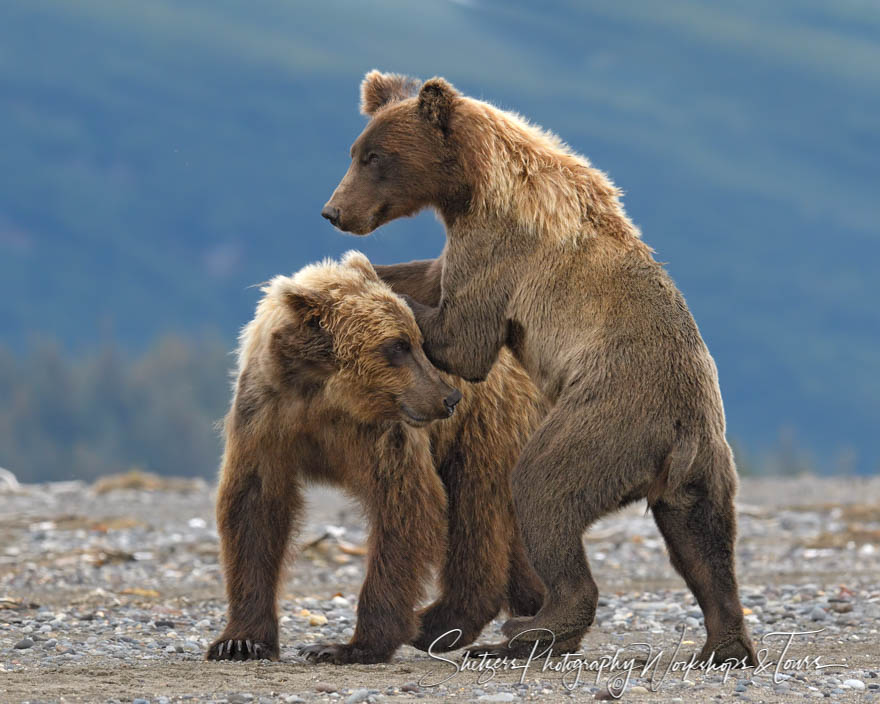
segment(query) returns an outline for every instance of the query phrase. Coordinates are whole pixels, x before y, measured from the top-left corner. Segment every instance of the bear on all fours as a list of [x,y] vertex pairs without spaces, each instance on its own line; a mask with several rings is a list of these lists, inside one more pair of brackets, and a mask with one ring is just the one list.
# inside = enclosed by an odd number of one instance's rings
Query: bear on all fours
[[[385,662],[403,643],[438,652],[470,644],[503,607],[515,615],[535,614],[542,602],[543,588],[528,561],[516,526],[509,476],[522,447],[547,410],[543,398],[510,354],[504,354],[485,383],[469,384],[442,374],[429,363],[421,349],[422,338],[410,309],[391,287],[432,305],[440,299],[440,259],[378,267],[389,284],[382,282],[365,256],[351,252],[341,261],[309,265],[292,277],[277,276],[265,288],[255,316],[242,332],[235,392],[224,426],[225,446],[217,498],[217,520],[228,605],[228,624],[206,652],[209,660],[279,659],[280,651],[277,605],[287,547],[305,517],[304,488],[310,482],[340,487],[363,505],[370,527],[366,573],[359,600],[354,634],[348,643],[316,643],[301,650],[309,660],[339,664]],[[439,596],[433,603],[416,613],[435,566],[439,573]]]
[[725,435],[725,419],[716,368],[683,298],[627,216],[614,183],[556,137],[517,116],[461,94],[440,77],[422,83],[406,76],[368,72],[361,87],[361,111],[371,119],[351,148],[351,165],[321,213],[341,230],[363,235],[394,219],[433,207],[447,227],[439,303],[433,307],[411,300],[428,358],[438,367],[475,382],[486,377],[503,347],[509,349],[553,405],[524,449],[512,474],[515,508],[528,556],[547,589],[544,605],[534,617],[511,618],[504,626],[505,636],[537,640],[550,630],[558,641],[580,640],[594,619],[599,594],[581,543],[584,531],[598,518],[631,502],[647,499],[675,567],[686,581],[704,613],[707,639],[699,658],[756,664],[755,651],[744,622],[734,568],[736,469]]

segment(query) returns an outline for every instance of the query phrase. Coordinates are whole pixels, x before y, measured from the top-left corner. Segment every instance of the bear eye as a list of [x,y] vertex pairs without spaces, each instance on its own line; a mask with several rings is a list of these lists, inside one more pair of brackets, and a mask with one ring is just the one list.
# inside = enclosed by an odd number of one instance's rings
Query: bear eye
[[372,152],[368,154],[366,162],[369,164],[374,164],[378,162],[379,160],[379,156],[376,152]]
[[390,364],[393,366],[398,366],[404,363],[404,359],[411,351],[411,346],[408,340],[402,339],[398,339],[390,343],[386,348],[386,355]]

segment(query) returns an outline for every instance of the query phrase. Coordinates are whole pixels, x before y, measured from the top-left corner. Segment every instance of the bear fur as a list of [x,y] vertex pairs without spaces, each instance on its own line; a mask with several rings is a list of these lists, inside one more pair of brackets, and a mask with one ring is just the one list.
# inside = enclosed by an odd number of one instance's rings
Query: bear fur
[[[510,355],[503,355],[485,383],[473,386],[439,373],[423,356],[420,333],[408,306],[383,283],[365,256],[351,252],[341,261],[308,266],[293,277],[276,277],[266,287],[255,317],[241,335],[234,397],[225,421],[225,446],[216,508],[228,604],[228,626],[207,651],[208,660],[279,658],[277,596],[287,545],[303,518],[303,484],[316,482],[340,487],[362,502],[370,527],[366,575],[359,599],[357,622],[352,642],[319,644],[303,649],[309,659],[340,664],[385,662],[404,642],[440,651],[469,644],[504,605],[513,614],[536,614],[544,589],[529,564],[516,528],[509,476],[520,451],[546,410],[543,399]],[[427,261],[380,268],[397,289],[432,306],[439,300],[441,263]],[[414,613],[434,566],[440,569],[440,597],[420,613]],[[428,422],[449,415],[457,397],[461,399],[451,419]],[[461,632],[439,638],[454,628]]]
[[550,631],[559,639],[580,639],[594,620],[599,595],[581,543],[583,533],[596,519],[633,501],[647,498],[674,565],[698,600],[704,614],[708,637],[699,658],[732,659],[754,665],[755,652],[744,622],[734,565],[736,469],[725,435],[725,419],[716,368],[681,294],[624,212],[619,191],[607,177],[553,135],[487,103],[463,96],[442,78],[433,78],[414,90],[414,80],[370,72],[362,83],[362,108],[371,119],[353,145],[351,166],[321,213],[340,229],[363,235],[391,220],[431,206],[443,220],[447,233],[441,299],[436,307],[412,302],[428,356],[437,367],[475,382],[486,377],[502,350],[509,348],[553,406],[524,449],[512,476],[517,516],[530,559],[548,592],[538,615],[511,619],[504,625],[505,636],[537,640]]

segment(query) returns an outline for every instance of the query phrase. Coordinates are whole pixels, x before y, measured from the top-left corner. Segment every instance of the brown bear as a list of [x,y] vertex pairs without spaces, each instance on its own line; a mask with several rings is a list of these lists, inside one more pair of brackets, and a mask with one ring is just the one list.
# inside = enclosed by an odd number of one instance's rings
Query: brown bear
[[440,368],[473,381],[485,378],[503,348],[509,348],[553,406],[526,446],[512,475],[516,512],[530,559],[548,592],[537,616],[511,619],[504,626],[505,636],[537,641],[550,630],[560,639],[580,638],[593,622],[599,594],[582,546],[582,533],[598,518],[633,501],[647,498],[674,564],[703,608],[708,637],[699,658],[734,659],[754,665],[756,654],[744,623],[734,566],[736,469],[725,435],[725,419],[715,365],[681,294],[624,212],[619,191],[606,176],[552,135],[514,115],[459,93],[439,77],[421,84],[411,78],[370,72],[362,84],[361,110],[372,119],[351,147],[351,166],[321,213],[342,230],[364,235],[391,220],[431,206],[442,217],[447,233],[441,299],[436,307],[412,301],[428,357]]
[[[239,350],[237,384],[225,425],[225,445],[216,511],[228,602],[228,626],[207,652],[208,660],[278,658],[277,592],[288,540],[303,518],[303,485],[311,481],[339,486],[362,502],[371,527],[365,580],[359,597],[357,626],[351,642],[320,644],[303,649],[308,659],[338,663],[374,663],[388,660],[401,643],[441,651],[469,644],[505,604],[512,614],[536,614],[544,589],[528,562],[515,523],[509,476],[521,449],[547,409],[543,399],[512,357],[503,355],[485,384],[453,386],[456,381],[433,369],[423,353],[421,336],[410,309],[377,275],[365,256],[350,252],[341,263],[326,262],[306,267],[293,277],[276,277],[266,286],[254,320],[243,329]],[[428,261],[381,268],[398,289],[430,305],[439,300],[441,265]],[[440,597],[418,615],[414,612],[434,565],[440,568]]]

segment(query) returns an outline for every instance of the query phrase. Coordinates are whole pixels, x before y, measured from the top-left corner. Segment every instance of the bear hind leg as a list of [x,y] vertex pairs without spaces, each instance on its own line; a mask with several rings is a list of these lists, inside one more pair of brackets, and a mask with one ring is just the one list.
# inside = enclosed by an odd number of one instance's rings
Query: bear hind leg
[[757,665],[755,650],[744,622],[742,607],[739,599],[735,568],[734,548],[736,528],[733,481],[722,487],[709,485],[707,479],[698,479],[682,488],[678,496],[658,501],[652,508],[655,520],[666,542],[673,567],[684,579],[697,600],[704,614],[708,638],[698,658],[705,662],[714,653],[714,662],[719,663],[732,658],[748,666]]

